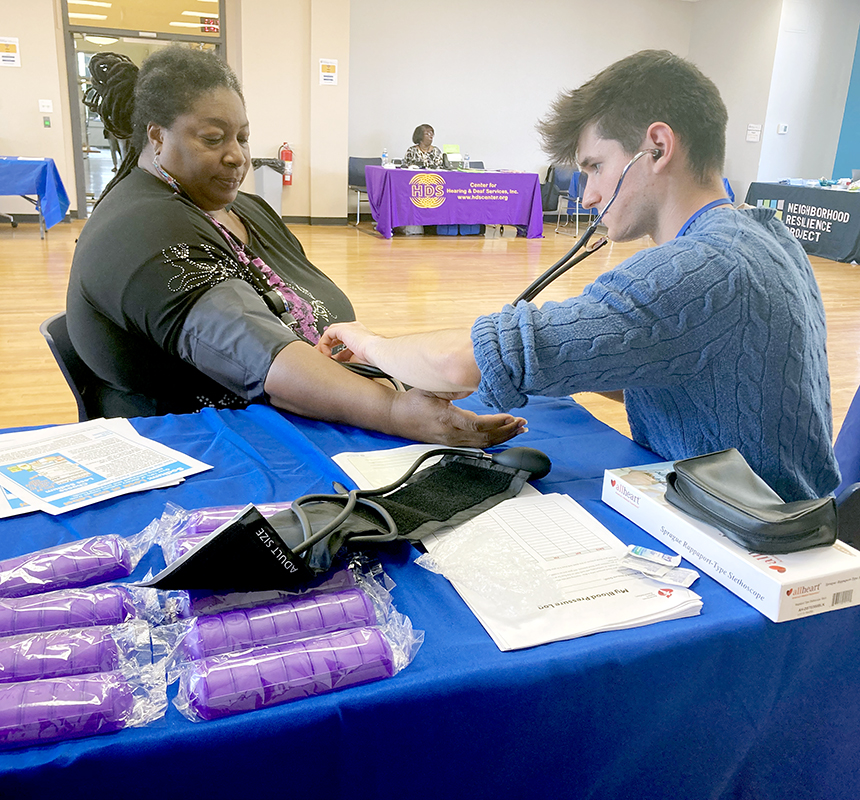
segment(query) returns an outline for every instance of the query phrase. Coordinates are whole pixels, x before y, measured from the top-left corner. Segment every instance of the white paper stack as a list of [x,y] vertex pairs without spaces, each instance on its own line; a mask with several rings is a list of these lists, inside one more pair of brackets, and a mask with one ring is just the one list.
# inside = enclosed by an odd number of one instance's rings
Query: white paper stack
[[[570,497],[561,494],[539,495],[509,499],[457,529],[423,540],[429,552],[501,650],[513,650],[605,631],[637,627],[657,622],[697,615],[701,609],[701,598],[689,589],[664,583],[621,566],[627,547]],[[520,592],[515,592],[515,577],[524,567],[533,573]],[[448,550],[457,551],[449,558]]]
[[189,476],[207,470],[212,467],[138,434],[126,419],[99,419],[74,424],[0,435],[0,518],[36,511],[56,515],[124,494],[177,484]]

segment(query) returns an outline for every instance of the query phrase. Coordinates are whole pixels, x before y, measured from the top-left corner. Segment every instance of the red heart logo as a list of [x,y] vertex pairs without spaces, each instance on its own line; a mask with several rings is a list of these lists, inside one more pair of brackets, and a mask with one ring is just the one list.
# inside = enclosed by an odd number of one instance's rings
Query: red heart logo
[[670,597],[673,593],[673,589],[667,588],[662,589],[658,590],[658,594],[665,597]]
[[615,487],[616,483],[616,481],[615,479],[611,479],[611,486],[614,487]]
[[769,569],[776,571],[780,573],[784,573],[787,569],[783,566],[779,565],[771,565],[770,564]]
[[790,588],[786,590],[786,593],[789,597],[792,593],[793,589]]

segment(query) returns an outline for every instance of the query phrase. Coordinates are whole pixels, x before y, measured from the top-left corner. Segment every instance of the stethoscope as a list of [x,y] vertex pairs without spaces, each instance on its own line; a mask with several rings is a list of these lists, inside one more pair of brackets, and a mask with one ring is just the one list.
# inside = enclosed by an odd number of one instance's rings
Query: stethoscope
[[[589,241],[617,197],[628,172],[635,163],[646,155],[651,154],[656,160],[662,156],[662,151],[658,149],[650,149],[641,151],[635,154],[623,169],[614,191],[606,205],[567,254],[549,268],[526,288],[514,301],[512,305],[516,305],[522,300],[531,301],[545,288],[565,272],[575,266],[609,242],[608,237],[601,237],[592,246],[588,248]],[[577,256],[582,248],[586,248],[584,252]]]
[[[624,167],[612,195],[606,205],[567,254],[549,268],[526,288],[514,301],[513,306],[523,300],[531,301],[545,288],[565,272],[578,264],[609,242],[608,237],[601,237],[589,248],[588,243],[618,195],[627,174],[633,165],[643,157],[650,154],[656,159],[662,156],[662,151],[658,149],[650,149],[637,152]],[[373,366],[349,362],[339,362],[344,366],[359,374],[369,378],[392,379],[385,371]],[[579,253],[585,247],[585,252]]]

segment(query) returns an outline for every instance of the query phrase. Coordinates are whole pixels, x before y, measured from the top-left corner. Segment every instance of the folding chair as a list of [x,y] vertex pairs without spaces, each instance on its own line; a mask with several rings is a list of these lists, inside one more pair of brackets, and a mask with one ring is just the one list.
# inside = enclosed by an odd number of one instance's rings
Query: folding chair
[[856,547],[860,547],[860,389],[858,389],[847,412],[834,446],[834,450],[842,477],[842,482],[835,492],[837,508],[838,536],[842,540]]
[[367,189],[365,173],[365,167],[369,165],[374,166],[381,166],[382,162],[381,158],[371,158],[349,157],[348,164],[348,190],[356,192],[357,196],[356,211],[356,227],[360,221],[360,207],[362,200],[362,195],[367,195]]
[[75,351],[68,334],[65,312],[61,312],[45,320],[40,326],[40,331],[44,337],[76,401],[79,422],[103,416],[97,402],[97,386],[102,382],[87,366]]
[[[579,236],[579,214],[593,215],[594,211],[583,207],[582,201],[588,176],[578,171],[571,171],[567,190],[559,193],[559,205],[556,232],[570,235],[568,231],[562,230],[568,226],[571,217],[575,218],[575,236]],[[565,223],[561,224],[561,216],[565,215]],[[559,176],[561,170],[557,169],[555,175]]]

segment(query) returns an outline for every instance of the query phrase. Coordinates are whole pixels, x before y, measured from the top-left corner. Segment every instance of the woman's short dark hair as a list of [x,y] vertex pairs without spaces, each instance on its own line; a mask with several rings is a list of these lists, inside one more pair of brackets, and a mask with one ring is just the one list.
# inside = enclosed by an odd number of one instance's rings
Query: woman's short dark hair
[[171,45],[155,52],[146,59],[139,69],[124,55],[108,52],[93,54],[89,68],[93,85],[84,98],[85,104],[102,118],[106,129],[119,139],[130,139],[130,147],[115,178],[106,186],[102,196],[131,171],[147,142],[147,126],[152,122],[169,129],[179,115],[187,112],[200,96],[217,88],[227,88],[235,91],[244,102],[241,86],[233,70],[211,51],[193,49],[178,45]]
[[691,169],[698,180],[704,182],[715,172],[722,172],[725,158],[725,136],[728,114],[715,84],[690,62],[668,51],[646,50],[634,54],[611,65],[577,89],[563,94],[555,101],[550,112],[538,125],[545,149],[555,163],[573,163],[583,130],[594,122],[601,137],[616,140],[631,155],[638,150],[649,126],[657,121],[669,124],[683,146]]
[[432,133],[436,133],[435,132],[432,126],[428,124],[422,124],[417,127],[414,131],[412,136],[412,140],[415,145],[421,142],[424,136],[425,131],[428,130]]

